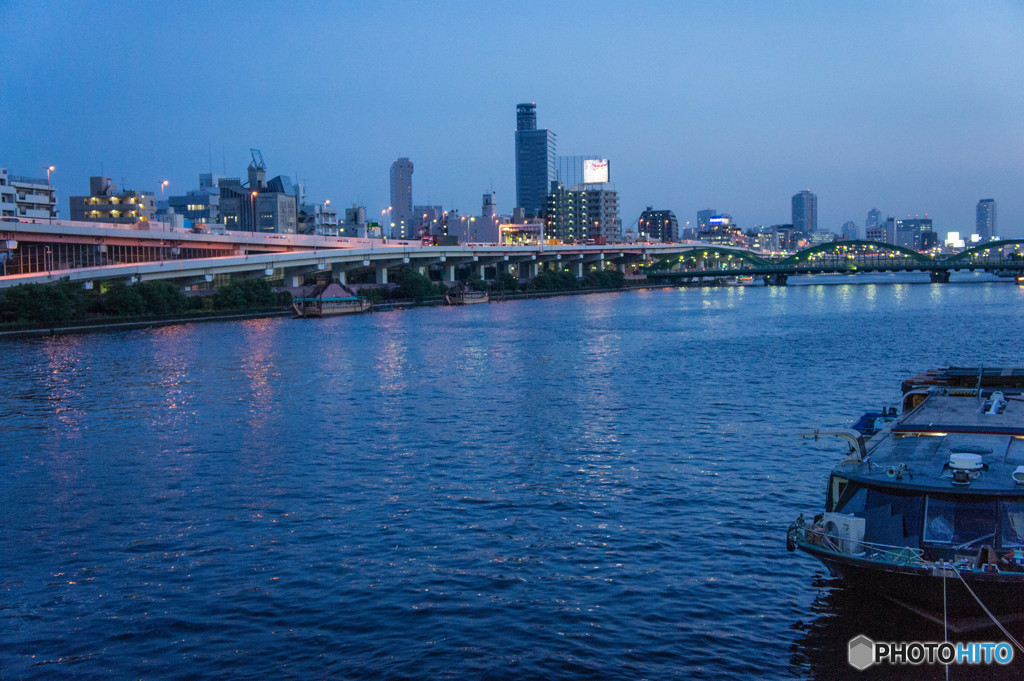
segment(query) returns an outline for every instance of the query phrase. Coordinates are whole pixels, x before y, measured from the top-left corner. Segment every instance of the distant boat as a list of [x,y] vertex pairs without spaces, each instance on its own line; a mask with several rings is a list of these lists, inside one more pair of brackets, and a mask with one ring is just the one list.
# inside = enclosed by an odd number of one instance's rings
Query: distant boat
[[737,276],[735,277],[730,277],[725,279],[725,284],[729,286],[748,286],[757,285],[757,280],[751,276]]
[[293,298],[292,307],[295,318],[308,318],[359,313],[371,309],[372,305],[369,301],[356,295],[350,290],[333,281],[318,285],[308,292]]
[[489,302],[489,294],[485,291],[480,291],[469,289],[464,286],[450,291],[445,296],[446,302],[451,305],[464,305]]

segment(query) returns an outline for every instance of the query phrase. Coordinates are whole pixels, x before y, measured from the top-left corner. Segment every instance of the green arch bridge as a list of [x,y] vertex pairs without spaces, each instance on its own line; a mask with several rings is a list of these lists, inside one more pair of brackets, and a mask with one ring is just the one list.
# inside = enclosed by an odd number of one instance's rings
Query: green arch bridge
[[895,272],[928,271],[933,282],[948,282],[953,271],[984,271],[1005,276],[1024,276],[1024,239],[987,242],[954,255],[930,256],[899,245],[863,240],[833,242],[812,247],[781,258],[766,257],[744,249],[725,246],[709,246],[697,247],[654,260],[644,268],[651,281],[682,282],[698,279],[720,279],[734,277],[760,277],[771,285],[784,285],[790,276],[821,274],[852,274],[870,272]]

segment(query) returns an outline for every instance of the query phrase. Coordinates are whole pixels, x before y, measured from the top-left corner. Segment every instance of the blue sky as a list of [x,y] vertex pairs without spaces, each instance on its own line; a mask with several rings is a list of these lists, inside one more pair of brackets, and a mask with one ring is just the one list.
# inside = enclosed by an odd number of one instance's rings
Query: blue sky
[[1024,2],[1010,2],[482,2],[65,2],[0,0],[0,163],[14,174],[43,175],[52,163],[65,217],[68,195],[87,193],[89,176],[103,173],[129,188],[155,190],[167,178],[169,194],[197,187],[199,173],[211,170],[244,177],[251,146],[262,150],[270,175],[287,174],[305,183],[309,200],[365,204],[372,216],[388,204],[388,166],[400,154],[414,160],[413,200],[477,214],[482,194],[493,187],[502,213],[512,209],[515,191],[513,141],[516,102],[536,101],[539,125],[556,131],[559,154],[599,153],[609,158],[626,226],[648,205],[673,209],[683,223],[704,207],[730,212],[742,228],[790,221],[790,196],[805,188],[818,194],[820,227],[835,230],[848,219],[862,225],[870,207],[894,216],[928,213],[938,231],[972,231],[977,199],[996,198],[1002,236],[1024,236]]

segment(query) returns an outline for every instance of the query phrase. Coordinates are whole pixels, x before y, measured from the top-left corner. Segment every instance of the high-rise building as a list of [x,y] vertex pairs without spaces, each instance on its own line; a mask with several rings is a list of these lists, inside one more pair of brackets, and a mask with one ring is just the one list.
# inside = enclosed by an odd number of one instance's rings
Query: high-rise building
[[394,238],[404,239],[411,238],[414,227],[418,224],[413,207],[412,192],[412,176],[414,169],[413,164],[408,157],[402,157],[394,161],[391,167],[390,174],[391,218],[390,235]]
[[841,238],[845,240],[856,240],[858,235],[858,229],[857,224],[853,221],[846,221],[841,228]]
[[588,184],[576,185],[568,189],[560,182],[554,181],[546,201],[547,213],[545,231],[545,238],[554,238],[566,243],[576,243],[599,237],[611,241],[618,240],[621,236],[621,222],[619,217],[618,194],[607,184]]
[[536,103],[522,103],[517,105],[517,125],[515,133],[516,157],[516,193],[517,207],[522,207],[527,215],[537,216],[545,205],[550,183],[555,174],[555,160],[556,136],[552,131],[545,129],[538,130],[536,122]]
[[795,230],[805,235],[813,233],[817,228],[817,196],[808,190],[805,190],[800,192],[792,197],[792,223]]
[[672,210],[655,210],[649,205],[638,220],[637,231],[664,242],[674,242],[679,240],[678,221]]
[[988,241],[997,236],[996,209],[996,202],[992,199],[983,199],[978,202],[976,210],[976,232],[982,241]]
[[[869,232],[876,231],[881,224],[881,212],[878,208],[873,208],[868,211],[865,223],[865,235]],[[865,237],[870,240],[870,237]]]

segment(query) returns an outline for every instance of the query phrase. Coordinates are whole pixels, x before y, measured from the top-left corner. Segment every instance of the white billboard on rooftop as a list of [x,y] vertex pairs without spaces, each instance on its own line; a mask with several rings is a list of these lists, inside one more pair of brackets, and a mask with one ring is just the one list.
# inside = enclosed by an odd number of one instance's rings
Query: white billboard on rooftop
[[583,161],[583,180],[585,184],[596,183],[605,183],[609,182],[609,163],[607,159],[591,159]]

